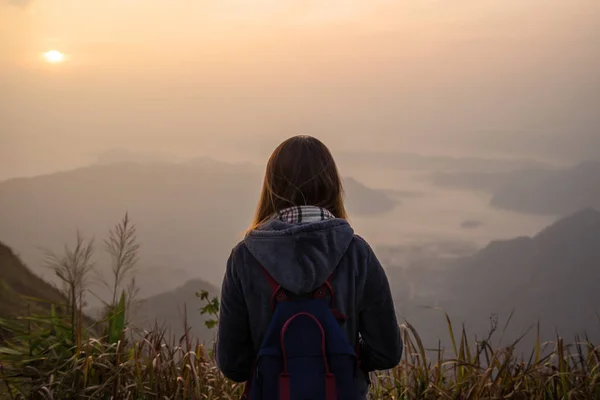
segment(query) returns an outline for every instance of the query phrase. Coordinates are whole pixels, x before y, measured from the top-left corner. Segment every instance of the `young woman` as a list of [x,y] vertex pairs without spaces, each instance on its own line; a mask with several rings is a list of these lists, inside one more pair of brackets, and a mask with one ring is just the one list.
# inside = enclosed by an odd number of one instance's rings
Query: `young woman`
[[272,302],[272,288],[265,277],[265,271],[288,293],[299,295],[313,292],[331,278],[331,288],[335,294],[332,306],[347,318],[342,327],[351,345],[358,347],[359,371],[355,379],[356,398],[365,398],[368,388],[368,372],[393,368],[400,362],[403,347],[389,285],[385,272],[367,242],[355,234],[348,222],[343,200],[342,183],[332,155],[322,142],[310,136],[296,136],[285,141],[275,150],[268,162],[262,190],[254,221],[244,240],[234,248],[228,261],[222,288],[218,340],[216,345],[217,363],[225,376],[238,383],[251,380],[258,352],[273,315]]

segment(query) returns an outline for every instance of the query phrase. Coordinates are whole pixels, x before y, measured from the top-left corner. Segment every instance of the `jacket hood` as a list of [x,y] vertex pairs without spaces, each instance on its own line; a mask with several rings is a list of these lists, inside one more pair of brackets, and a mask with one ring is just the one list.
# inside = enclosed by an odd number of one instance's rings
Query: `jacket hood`
[[354,232],[348,222],[342,219],[333,219],[303,224],[292,224],[275,219],[267,222],[258,228],[249,232],[245,237],[244,242],[249,251],[256,259],[283,288],[295,294],[301,294],[308,293],[316,289],[325,282],[335,269],[346,252],[354,236]]

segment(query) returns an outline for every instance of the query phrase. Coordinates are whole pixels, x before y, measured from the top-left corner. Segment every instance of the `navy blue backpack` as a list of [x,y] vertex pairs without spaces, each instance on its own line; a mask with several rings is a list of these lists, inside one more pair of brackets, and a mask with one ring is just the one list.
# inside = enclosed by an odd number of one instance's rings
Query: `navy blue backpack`
[[313,293],[306,296],[292,296],[274,280],[270,274],[263,268],[266,277],[272,289],[271,304],[274,313],[258,353],[255,367],[243,397],[252,400],[318,400],[357,399],[355,380],[358,364],[357,356],[340,325],[348,318],[333,308],[334,293],[331,283],[331,277]]

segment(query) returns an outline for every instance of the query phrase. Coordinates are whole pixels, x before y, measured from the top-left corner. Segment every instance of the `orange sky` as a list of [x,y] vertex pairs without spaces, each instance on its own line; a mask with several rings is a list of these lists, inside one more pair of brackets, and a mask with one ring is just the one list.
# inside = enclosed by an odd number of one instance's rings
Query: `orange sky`
[[[396,149],[436,153],[528,154],[543,149],[543,156],[583,157],[600,125],[600,82],[597,72],[600,68],[600,3],[595,0],[403,0],[260,1],[238,0],[0,0],[0,119],[0,178],[64,168],[89,161],[92,153],[112,147],[190,155],[208,153],[223,157],[249,157],[272,139],[299,133],[318,134],[338,148]],[[54,48],[67,54],[68,61],[58,66],[42,63],[40,53]]]

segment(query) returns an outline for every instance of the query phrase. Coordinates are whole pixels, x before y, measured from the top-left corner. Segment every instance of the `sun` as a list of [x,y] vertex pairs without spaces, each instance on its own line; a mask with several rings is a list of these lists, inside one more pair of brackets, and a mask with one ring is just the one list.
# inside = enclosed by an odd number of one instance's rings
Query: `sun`
[[62,53],[56,50],[51,50],[44,53],[43,56],[46,62],[54,64],[60,63],[64,61],[66,56]]

